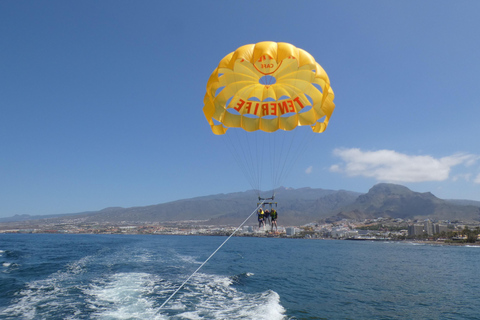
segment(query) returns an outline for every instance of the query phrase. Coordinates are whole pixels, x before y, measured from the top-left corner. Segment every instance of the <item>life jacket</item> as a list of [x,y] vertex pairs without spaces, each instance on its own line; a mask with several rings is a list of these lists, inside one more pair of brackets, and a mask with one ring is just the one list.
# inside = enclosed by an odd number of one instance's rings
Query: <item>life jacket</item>
[[259,219],[263,219],[264,217],[264,211],[261,209],[259,209],[258,213],[258,217]]
[[270,213],[271,218],[273,219],[277,219],[277,214],[276,210],[272,209],[272,211]]

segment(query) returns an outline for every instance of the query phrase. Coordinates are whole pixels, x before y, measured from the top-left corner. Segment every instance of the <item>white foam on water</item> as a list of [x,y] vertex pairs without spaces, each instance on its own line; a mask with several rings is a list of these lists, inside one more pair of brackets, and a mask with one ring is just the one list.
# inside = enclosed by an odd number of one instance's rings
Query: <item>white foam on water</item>
[[90,285],[90,287],[83,292],[91,297],[89,307],[95,311],[92,317],[96,319],[165,319],[165,317],[158,314],[155,305],[155,297],[151,295],[155,292],[160,278],[146,273],[119,273],[111,276],[106,279],[101,279]]
[[3,268],[2,268],[1,272],[6,274],[10,273],[15,270],[18,270],[19,266],[18,264],[9,262],[4,262],[3,264],[2,262],[2,267],[5,267]]
[[126,257],[127,258],[131,261],[146,263],[154,261],[158,261],[158,257],[147,250],[143,249],[135,252],[127,251],[129,252],[121,252],[122,257],[121,258],[123,261]]
[[[246,293],[236,290],[232,285],[232,280],[227,277],[215,275],[198,274],[191,278],[190,284],[188,284],[173,298],[171,303],[165,307],[169,314],[176,313],[172,319],[244,319],[267,320],[281,320],[286,319],[285,310],[280,303],[280,297],[276,292],[269,290],[259,293]],[[254,275],[247,272],[248,276]]]
[[190,256],[188,255],[184,255],[177,253],[175,253],[175,257],[177,261],[178,260],[187,264],[201,264],[202,262],[197,260],[197,257]]
[[407,244],[415,246],[422,246],[426,245],[422,243],[411,242],[407,243]]
[[27,284],[27,287],[19,292],[19,299],[12,305],[6,308],[2,313],[4,315],[26,319],[33,319],[37,317],[36,310],[37,306],[41,305],[44,307],[49,307],[53,306],[53,297],[59,293],[59,289],[52,283],[45,280],[37,281]]
[[18,292],[15,299],[11,305],[2,311],[2,315],[23,319],[45,319],[49,318],[54,314],[63,309],[67,305],[72,309],[78,309],[76,305],[76,299],[70,296],[69,290],[71,289],[70,281],[76,281],[77,276],[81,273],[85,271],[85,266],[90,258],[85,256],[84,258],[69,264],[63,269],[52,274],[45,279],[33,281],[25,284],[25,288]]
[[[187,319],[230,319],[285,320],[285,310],[280,303],[280,298],[276,292],[269,290],[257,293],[247,293],[237,290],[231,277],[198,273],[174,296],[164,308],[160,309],[161,304],[173,293],[184,280],[183,275],[174,281],[164,279],[160,276],[143,272],[122,272],[102,277],[98,275],[92,281],[87,273],[91,260],[96,258],[87,256],[66,266],[44,279],[32,281],[25,284],[25,288],[16,293],[11,305],[1,311],[3,317],[19,319],[43,319],[58,318],[75,320],[88,318],[105,320],[122,319],[172,320]],[[178,254],[181,261],[192,264],[200,263],[193,257]],[[152,260],[152,255],[140,254],[135,258],[143,257],[147,260]],[[240,276],[251,277],[254,273],[246,273]]]

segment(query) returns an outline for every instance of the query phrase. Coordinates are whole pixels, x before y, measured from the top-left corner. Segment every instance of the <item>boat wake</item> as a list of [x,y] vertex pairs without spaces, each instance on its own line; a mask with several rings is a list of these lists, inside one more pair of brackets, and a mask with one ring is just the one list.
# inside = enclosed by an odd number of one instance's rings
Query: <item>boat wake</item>
[[[198,273],[181,289],[167,305],[160,309],[162,304],[186,278],[187,274],[180,273],[169,264],[180,263],[195,267],[198,263],[195,257],[182,256],[170,261],[168,265],[163,264],[166,259],[159,262],[154,273],[151,263],[148,271],[139,271],[132,267],[132,272],[125,271],[131,262],[152,261],[150,253],[145,252],[145,258],[138,254],[131,256],[117,252],[107,255],[87,256],[65,265],[59,270],[43,278],[26,282],[21,290],[16,292],[9,306],[0,311],[0,319],[111,319],[147,319],[151,320],[176,319],[241,319],[276,320],[285,319],[285,310],[280,303],[280,296],[270,289],[263,292],[247,293],[240,289],[248,287],[248,279],[255,275],[251,273],[244,273],[232,276]],[[5,269],[11,266],[4,264]]]

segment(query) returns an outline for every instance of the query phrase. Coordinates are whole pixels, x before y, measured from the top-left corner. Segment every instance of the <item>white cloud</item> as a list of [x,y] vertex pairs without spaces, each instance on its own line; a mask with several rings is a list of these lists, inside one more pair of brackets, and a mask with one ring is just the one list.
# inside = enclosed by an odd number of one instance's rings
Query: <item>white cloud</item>
[[313,170],[313,166],[309,166],[305,171],[306,174],[311,174]]
[[[480,159],[480,157],[476,155],[460,153],[438,159],[428,155],[418,156],[407,155],[391,150],[365,151],[355,148],[350,149],[334,149],[333,154],[343,160],[343,163],[335,164],[330,167],[330,171],[335,172],[343,173],[349,176],[361,176],[374,178],[379,181],[394,182],[410,182],[443,181],[448,179],[452,167],[462,164],[466,166],[471,166]],[[476,179],[480,184],[480,175]]]
[[461,180],[470,181],[471,177],[471,174],[469,173],[465,174],[459,174],[452,177],[452,181],[457,181]]
[[480,174],[478,174],[474,180],[474,183],[480,184]]

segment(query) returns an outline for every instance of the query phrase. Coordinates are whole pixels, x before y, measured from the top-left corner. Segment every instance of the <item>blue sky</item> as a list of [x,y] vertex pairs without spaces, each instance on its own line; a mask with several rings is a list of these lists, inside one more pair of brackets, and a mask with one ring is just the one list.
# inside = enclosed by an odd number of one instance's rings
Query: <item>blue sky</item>
[[480,44],[478,40],[480,1],[389,1],[36,1],[0,1],[0,217],[22,214],[40,215],[98,210],[113,206],[127,207],[149,205],[198,196],[247,190],[251,188],[225,147],[211,131],[202,111],[206,82],[222,57],[243,45],[263,41],[288,42],[309,52],[328,73],[335,96],[336,107],[327,131],[315,138],[283,184],[294,188],[307,187],[366,192],[377,182],[400,183],[417,192],[431,192],[441,198],[480,200],[479,102]]

